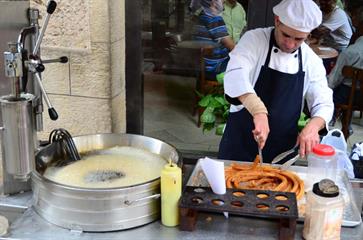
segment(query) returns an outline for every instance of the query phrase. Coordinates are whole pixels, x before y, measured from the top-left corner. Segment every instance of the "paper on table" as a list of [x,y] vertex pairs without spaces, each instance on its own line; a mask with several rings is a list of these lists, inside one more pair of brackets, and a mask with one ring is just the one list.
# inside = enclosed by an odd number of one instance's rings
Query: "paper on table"
[[318,47],[318,49],[323,51],[326,50],[324,51],[329,51],[332,49],[328,47]]
[[[225,194],[226,192],[225,176],[224,171],[224,162],[219,161],[211,159],[207,157],[204,158],[199,160],[203,171],[211,187],[213,192],[217,194]],[[229,216],[228,212],[223,212],[225,218],[228,218]]]
[[200,159],[201,166],[204,173],[211,187],[213,192],[217,194],[225,194],[226,192],[225,176],[224,171],[224,162],[219,161],[211,159],[207,157]]

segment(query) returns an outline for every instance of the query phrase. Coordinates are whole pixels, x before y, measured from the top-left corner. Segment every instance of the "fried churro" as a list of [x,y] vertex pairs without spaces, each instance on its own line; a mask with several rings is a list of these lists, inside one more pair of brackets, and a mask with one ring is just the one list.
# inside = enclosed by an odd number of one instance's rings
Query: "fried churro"
[[304,183],[295,173],[285,170],[283,170],[266,165],[261,166],[259,163],[260,160],[257,154],[255,161],[251,164],[240,164],[234,163],[225,169],[225,174],[226,184],[227,188],[248,189],[266,190],[286,192],[291,192],[295,193],[298,200],[301,199],[304,193]]

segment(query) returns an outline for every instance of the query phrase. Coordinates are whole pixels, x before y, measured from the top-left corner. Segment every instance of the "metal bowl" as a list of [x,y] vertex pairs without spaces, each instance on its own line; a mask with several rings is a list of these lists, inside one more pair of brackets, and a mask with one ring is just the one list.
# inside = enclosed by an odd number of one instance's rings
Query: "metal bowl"
[[[34,171],[32,175],[33,205],[36,212],[41,216],[50,222],[57,225],[71,230],[97,232],[120,230],[135,227],[149,223],[159,218],[160,214],[160,178],[154,179],[147,182],[130,186],[117,188],[97,188],[97,189],[74,187],[60,184],[52,181],[44,177],[38,172]],[[146,149],[161,156],[166,160],[170,158],[180,165],[178,151],[170,145],[159,140],[145,136],[128,134],[111,134],[101,134],[81,136],[73,138],[79,152],[86,152],[119,146],[129,146]],[[48,146],[37,154],[38,157],[52,146]]]

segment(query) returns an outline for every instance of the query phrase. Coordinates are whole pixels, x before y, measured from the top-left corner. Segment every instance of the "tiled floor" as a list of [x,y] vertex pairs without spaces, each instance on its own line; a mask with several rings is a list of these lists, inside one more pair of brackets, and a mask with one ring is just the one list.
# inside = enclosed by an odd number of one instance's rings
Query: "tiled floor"
[[[191,77],[184,77],[154,73],[150,71],[145,71],[144,76],[144,134],[164,141],[173,145],[179,150],[183,152],[193,151],[210,152],[217,153],[219,143],[221,136],[214,135],[214,132],[203,132],[202,129],[197,127],[197,117],[192,115],[194,103],[194,88],[196,79]],[[353,119],[353,123],[354,134],[348,140],[348,151],[354,143],[363,141],[363,119],[359,119],[359,113]],[[340,124],[338,121],[335,128],[340,128]]]
[[197,79],[190,77],[184,77],[151,73],[146,71],[144,78],[144,134],[148,136],[155,137],[173,145],[178,149],[182,151],[196,151],[217,152],[219,143],[221,137],[214,134],[214,132],[203,132],[202,129],[197,127],[197,116],[192,116],[193,108],[195,103],[194,88]]

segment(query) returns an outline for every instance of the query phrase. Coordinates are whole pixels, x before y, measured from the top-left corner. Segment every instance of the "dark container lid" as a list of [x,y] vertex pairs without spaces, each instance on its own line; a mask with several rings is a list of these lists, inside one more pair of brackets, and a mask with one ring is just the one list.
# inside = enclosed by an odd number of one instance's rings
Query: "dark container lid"
[[329,179],[324,179],[319,182],[315,183],[313,186],[313,193],[314,193],[319,196],[324,197],[330,198],[335,197],[339,195],[339,187],[336,185],[335,185],[334,181],[333,181]]

